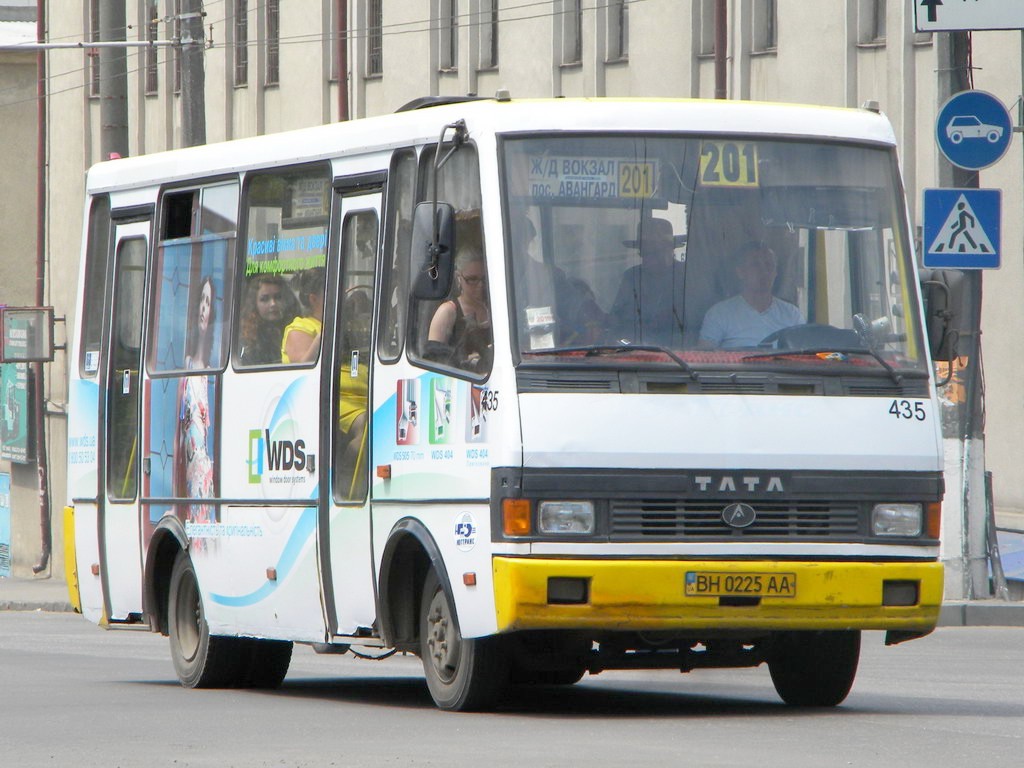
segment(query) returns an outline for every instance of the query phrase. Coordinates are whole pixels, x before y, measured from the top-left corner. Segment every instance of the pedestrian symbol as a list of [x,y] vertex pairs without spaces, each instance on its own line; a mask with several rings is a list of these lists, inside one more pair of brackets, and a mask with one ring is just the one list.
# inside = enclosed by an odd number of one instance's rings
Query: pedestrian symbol
[[924,266],[931,268],[995,268],[999,266],[1000,217],[1000,191],[969,189],[925,189],[924,222]]

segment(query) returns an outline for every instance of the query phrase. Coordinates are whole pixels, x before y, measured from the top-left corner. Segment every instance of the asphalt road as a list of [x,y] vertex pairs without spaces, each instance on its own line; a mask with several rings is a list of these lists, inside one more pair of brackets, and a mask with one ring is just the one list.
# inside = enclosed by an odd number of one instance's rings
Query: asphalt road
[[845,704],[833,710],[808,711],[789,709],[778,701],[766,670],[629,673],[604,673],[569,688],[541,688],[516,692],[499,712],[488,714],[445,714],[433,708],[415,657],[397,657],[381,663],[315,653],[299,646],[284,686],[277,692],[184,690],[176,682],[164,638],[141,632],[106,632],[71,614],[4,612],[0,620],[0,766],[44,766],[233,766],[255,768],[266,766],[627,766],[887,766],[1018,766],[1024,757],[1024,631],[1011,628],[943,628],[928,638],[886,649],[880,633],[866,633],[858,680]]

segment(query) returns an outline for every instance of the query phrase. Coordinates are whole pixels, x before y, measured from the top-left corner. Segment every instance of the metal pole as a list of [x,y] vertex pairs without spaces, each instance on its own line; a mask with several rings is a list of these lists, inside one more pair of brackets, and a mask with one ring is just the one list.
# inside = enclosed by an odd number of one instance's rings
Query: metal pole
[[727,99],[727,93],[727,0],[715,0],[715,42],[714,46],[715,68],[715,99]]
[[201,10],[201,0],[184,0],[181,21],[182,91],[182,137],[184,147],[202,145],[206,144],[204,44],[203,16]]
[[[101,158],[105,160],[112,157],[128,155],[127,80],[127,60],[126,51],[123,47],[101,46],[99,50],[100,96],[100,137]],[[102,0],[99,9],[99,28],[101,41],[124,41],[126,37],[126,19],[125,2],[118,0]]]
[[337,36],[336,45],[338,64],[338,121],[345,121],[349,120],[347,41],[347,0],[336,0],[337,6],[337,22],[334,32]]

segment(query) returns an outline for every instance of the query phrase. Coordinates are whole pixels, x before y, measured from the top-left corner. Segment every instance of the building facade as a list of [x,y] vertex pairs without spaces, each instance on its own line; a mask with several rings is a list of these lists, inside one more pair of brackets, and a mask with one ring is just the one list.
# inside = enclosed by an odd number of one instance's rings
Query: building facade
[[[715,96],[714,0],[289,0],[224,0],[204,5],[205,140],[214,142],[391,112],[414,98],[429,95],[491,94],[505,87],[513,97],[711,97]],[[914,221],[920,226],[922,189],[939,185],[940,161],[932,127],[942,99],[940,80],[947,34],[923,35],[914,31],[913,4],[902,0],[728,0],[726,97],[853,107],[873,99],[895,127]],[[109,85],[102,79],[96,50],[52,50],[47,57],[48,115],[46,206],[47,299],[72,326],[86,168],[103,158],[101,104]],[[987,467],[994,472],[995,502],[1002,515],[1024,511],[1024,484],[1019,471],[1024,455],[1016,430],[1024,418],[1024,400],[1015,384],[1024,376],[1024,357],[1013,348],[1024,327],[1024,265],[1020,216],[1003,215],[1003,268],[986,276],[983,322],[987,391]],[[122,154],[152,153],[181,147],[191,126],[183,126],[182,47],[158,44],[127,51],[127,121]],[[972,39],[973,84],[1014,106],[1021,92],[1021,33],[976,32]],[[128,0],[124,10],[128,41],[173,41],[182,37],[181,14],[192,7],[190,0]],[[80,4],[45,2],[49,42],[99,40],[100,18],[115,0],[85,0]],[[65,357],[60,354],[50,368],[47,391],[54,508],[63,505]],[[1003,213],[1022,210],[1022,151],[1016,139],[1004,160],[981,173],[980,186],[1003,188]],[[23,491],[15,516],[38,525],[36,509]],[[23,570],[33,555],[14,561]]]

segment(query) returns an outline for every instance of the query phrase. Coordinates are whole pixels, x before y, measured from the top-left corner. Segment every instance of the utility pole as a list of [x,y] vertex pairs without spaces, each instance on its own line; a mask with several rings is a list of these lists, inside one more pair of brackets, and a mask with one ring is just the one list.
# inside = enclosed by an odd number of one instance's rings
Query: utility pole
[[[128,155],[127,57],[125,48],[120,46],[101,46],[99,52],[101,139],[100,143],[102,160]],[[124,0],[100,0],[99,11],[99,29],[101,42],[124,42],[126,38],[126,13]]]
[[206,141],[205,108],[205,75],[204,62],[205,40],[203,26],[204,15],[201,10],[201,0],[183,0],[180,20],[180,54],[182,62],[181,90],[182,94],[182,135],[184,147],[204,145]]
[[727,99],[727,58],[728,36],[728,21],[726,0],[715,0],[715,8],[714,31],[715,91],[714,98],[719,99]]
[[[982,269],[963,270],[964,289],[963,316],[959,323],[960,333],[959,353],[968,362],[950,386],[963,385],[964,398],[957,406],[957,418],[943,430],[947,456],[947,478],[957,477],[957,483],[947,483],[946,498],[959,497],[951,507],[959,510],[959,519],[946,519],[947,529],[954,525],[960,532],[959,579],[947,580],[947,588],[961,594],[948,596],[968,599],[989,596],[988,579],[988,558],[986,542],[987,504],[985,475],[984,406],[981,372],[981,350]],[[939,51],[939,102],[943,103],[954,94],[972,88],[969,64],[970,32],[956,31],[936,34]],[[979,172],[957,167],[943,157],[939,159],[939,186],[951,188],[979,188]]]

